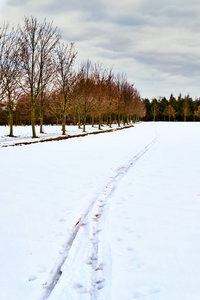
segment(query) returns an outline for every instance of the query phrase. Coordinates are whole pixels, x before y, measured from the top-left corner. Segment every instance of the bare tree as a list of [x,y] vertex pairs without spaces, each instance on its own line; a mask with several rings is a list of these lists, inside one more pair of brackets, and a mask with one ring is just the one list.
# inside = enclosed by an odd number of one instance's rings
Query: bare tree
[[82,112],[83,109],[82,104],[83,95],[82,84],[82,77],[80,73],[76,74],[76,80],[75,84],[73,88],[72,96],[73,100],[71,104],[71,109],[73,112],[73,121],[75,123],[73,124],[78,123],[78,127],[80,130],[81,126]]
[[125,123],[129,124],[131,110],[133,109],[135,102],[135,94],[134,85],[129,83],[128,81],[124,81],[124,83],[122,86],[123,110],[122,117],[124,125],[125,125]]
[[79,74],[79,81],[80,87],[82,91],[82,104],[83,124],[83,132],[85,132],[85,129],[87,116],[91,108],[91,103],[93,99],[92,90],[93,85],[92,78],[94,72],[94,68],[90,60],[86,60],[88,61],[82,63],[81,68]]
[[107,71],[103,66],[99,64],[95,64],[94,73],[94,74],[93,78],[95,87],[94,90],[95,90],[97,107],[99,123],[99,130],[101,129],[102,119],[103,110],[105,110],[105,93],[106,87]]
[[62,134],[65,135],[66,129],[65,130],[66,119],[67,105],[69,100],[69,96],[73,86],[75,82],[75,75],[72,70],[73,64],[77,55],[77,53],[75,50],[74,44],[72,43],[68,45],[64,43],[60,43],[58,48],[57,51],[57,55],[58,63],[57,61],[58,67],[58,76],[57,80],[59,88],[62,92],[63,98],[63,106],[62,127]]
[[131,103],[129,107],[129,112],[133,121],[134,122],[138,122],[141,118],[145,116],[146,112],[146,111],[144,103],[141,98],[140,94],[137,89],[132,86],[131,91]]
[[169,118],[169,122],[171,119],[171,117],[173,117],[175,121],[176,112],[174,108],[170,105],[168,105],[165,109],[163,113],[164,113],[165,117],[167,114]]
[[200,105],[198,105],[197,110],[194,111],[194,116],[198,116],[196,117],[200,118]]
[[30,102],[30,96],[24,93],[20,95],[15,106],[15,120],[16,124],[23,125],[30,124],[31,107]]
[[116,104],[116,94],[115,83],[115,79],[114,74],[112,68],[109,71],[109,73],[106,80],[106,92],[107,106],[108,122],[111,129],[112,119],[112,114],[115,109],[114,108]]
[[7,23],[3,23],[1,24],[0,25],[0,62],[1,66],[0,71],[0,100],[2,100],[3,99],[4,91],[2,84],[3,77],[3,73],[4,57],[5,50],[7,42],[8,36],[8,32],[9,24]]
[[159,113],[159,110],[157,100],[155,99],[153,99],[151,106],[151,111],[153,115],[153,121],[157,120],[156,119],[156,117]]
[[56,75],[57,68],[56,64],[55,49],[60,39],[60,35],[57,32],[57,28],[53,28],[51,23],[45,23],[42,30],[39,42],[40,56],[40,74],[41,78],[40,87],[41,85],[40,94],[40,133],[43,133],[42,124],[43,126],[44,110],[45,96],[48,88],[50,89],[52,88],[52,84],[51,84],[53,80]]
[[5,43],[3,52],[1,54],[1,61],[0,65],[1,73],[1,84],[4,95],[4,100],[6,104],[9,115],[8,121],[10,127],[10,131],[9,136],[13,136],[13,110],[15,106],[16,101],[20,94],[19,85],[20,87],[20,81],[22,76],[22,72],[19,66],[19,46],[17,42],[17,33],[13,28],[9,33],[8,31],[4,40]]
[[62,111],[63,111],[61,99],[62,97],[61,93],[58,92],[60,91],[51,91],[49,96],[47,98],[45,108],[46,108],[45,112],[45,116],[51,119],[51,124],[56,122],[56,125],[61,124],[62,118]]
[[124,110],[124,96],[123,91],[125,83],[126,85],[127,79],[126,74],[122,73],[118,73],[116,77],[116,82],[117,100],[117,118],[118,126],[120,127],[121,120],[121,116]]
[[20,34],[19,40],[20,44],[21,54],[20,56],[21,60],[21,66],[24,73],[24,77],[23,88],[30,95],[31,103],[31,115],[32,135],[34,139],[36,137],[35,124],[35,118],[36,100],[40,93],[41,98],[43,97],[43,93],[48,82],[51,77],[52,73],[52,65],[54,57],[54,51],[57,44],[60,38],[57,32],[57,28],[53,28],[52,22],[48,24],[45,20],[40,24],[35,17],[31,16],[32,17],[24,17],[24,26],[21,28],[19,28]]

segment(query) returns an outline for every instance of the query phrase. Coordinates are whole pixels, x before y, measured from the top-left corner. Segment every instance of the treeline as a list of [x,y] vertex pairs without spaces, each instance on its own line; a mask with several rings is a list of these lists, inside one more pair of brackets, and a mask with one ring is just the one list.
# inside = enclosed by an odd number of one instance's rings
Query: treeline
[[187,95],[183,97],[180,93],[177,99],[171,94],[168,100],[164,97],[159,97],[158,99],[154,98],[151,102],[148,98],[143,100],[145,106],[146,112],[146,114],[143,119],[145,121],[196,121],[200,121],[200,98],[195,100],[193,99],[188,95]]
[[82,124],[84,132],[86,123],[94,124],[94,122],[98,123],[100,129],[104,121],[110,125],[116,121],[120,127],[121,122],[128,124],[131,120],[137,120],[145,116],[145,109],[144,104],[137,89],[129,83],[125,73],[115,74],[112,69],[108,69],[99,63],[94,64],[89,60],[82,63],[78,71],[74,71],[74,63],[77,56],[77,52],[73,43],[68,44],[63,40],[57,28],[45,20],[41,23],[34,17],[25,17],[23,25],[10,29],[7,23],[0,25],[0,125],[9,124],[9,135],[13,137],[13,124],[20,125],[32,124],[32,136],[36,137],[35,125],[40,123],[40,132],[42,133],[42,124],[62,124],[62,133],[66,134],[65,127],[66,123],[70,123],[77,124],[80,128]]

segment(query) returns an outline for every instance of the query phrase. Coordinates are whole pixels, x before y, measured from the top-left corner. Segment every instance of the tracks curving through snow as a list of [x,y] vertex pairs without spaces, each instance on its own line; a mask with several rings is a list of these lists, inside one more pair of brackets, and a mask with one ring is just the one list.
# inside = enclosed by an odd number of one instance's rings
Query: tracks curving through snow
[[109,244],[106,239],[106,226],[108,206],[108,198],[117,187],[119,182],[122,178],[133,165],[154,145],[158,138],[156,131],[155,132],[155,138],[141,151],[125,164],[116,170],[114,175],[103,189],[101,193],[95,196],[86,210],[84,214],[82,214],[72,229],[70,234],[64,246],[62,254],[52,269],[46,282],[43,287],[43,291],[40,300],[48,299],[51,294],[54,290],[62,274],[62,269],[69,257],[70,251],[77,240],[82,241],[81,236],[88,236],[88,241],[85,242],[83,255],[89,255],[89,260],[87,264],[87,271],[90,270],[89,272],[90,282],[87,291],[90,295],[90,299],[94,300],[98,298],[99,293],[104,289],[108,289],[107,294],[108,294],[110,282],[109,281],[110,276],[109,275],[110,266],[111,262],[105,257],[109,252]]

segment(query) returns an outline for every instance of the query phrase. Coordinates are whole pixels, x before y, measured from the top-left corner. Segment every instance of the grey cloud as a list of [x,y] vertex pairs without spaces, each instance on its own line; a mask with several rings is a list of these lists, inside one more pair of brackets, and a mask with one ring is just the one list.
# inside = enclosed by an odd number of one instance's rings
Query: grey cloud
[[53,20],[55,24],[61,29],[64,40],[74,41],[81,58],[97,59],[102,62],[106,61],[110,66],[114,65],[132,77],[136,83],[140,82],[142,88],[147,90],[151,86],[151,82],[157,82],[161,80],[160,89],[169,87],[176,84],[179,86],[179,93],[184,86],[186,80],[192,86],[197,85],[200,68],[200,43],[199,38],[200,16],[200,2],[196,0],[133,0],[116,1],[110,0],[60,0],[59,3],[54,0],[45,1],[11,0],[7,0],[6,4],[17,8],[20,12],[25,10],[38,17],[44,16],[49,20]]
[[96,27],[92,27],[92,28],[87,26],[83,27],[80,35],[80,31],[78,27],[81,24],[78,24],[76,28],[76,25],[72,25],[72,27],[66,27],[66,29],[63,29],[62,35],[64,39],[70,40],[76,42],[81,41],[85,41],[86,43],[89,41],[94,44],[96,40],[102,39],[104,35],[104,31],[100,28]]
[[139,53],[135,55],[135,58],[138,62],[150,67],[155,68],[160,72],[167,73],[171,75],[183,77],[187,78],[188,77],[199,77],[200,64],[199,57],[195,56],[191,56],[190,54],[185,55],[185,54],[180,55],[182,54],[177,55],[177,53],[165,54],[161,54],[156,52],[152,53],[151,52],[148,52],[144,53]]
[[7,0],[7,3],[6,4],[10,6],[14,6],[23,5],[27,4],[31,2],[31,0]]
[[114,17],[113,20],[114,23],[119,25],[121,26],[138,27],[142,26],[143,27],[149,25],[149,21],[145,16],[137,15],[139,14],[134,14],[131,16],[125,16],[123,17],[119,15]]
[[92,11],[97,13],[103,9],[103,5],[101,1],[99,0],[94,1],[90,0],[85,1],[77,0],[60,0],[59,3],[56,1],[51,1],[51,2],[47,4],[43,4],[39,7],[41,7],[41,11],[54,14],[66,12],[67,13],[71,11],[79,11],[83,13],[91,12]]

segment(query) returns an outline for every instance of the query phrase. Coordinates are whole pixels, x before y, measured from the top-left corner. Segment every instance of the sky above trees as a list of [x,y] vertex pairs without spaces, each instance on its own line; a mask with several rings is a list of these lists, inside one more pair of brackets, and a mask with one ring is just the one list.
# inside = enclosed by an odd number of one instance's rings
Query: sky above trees
[[142,97],[151,98],[161,96],[169,97],[172,92],[176,97],[181,92],[183,96],[189,93],[193,98],[200,97],[200,2],[196,0],[150,0],[126,0],[122,1],[104,0],[62,0],[58,1],[54,0],[1,0],[0,9],[0,21],[8,21],[14,26],[23,22],[23,17],[33,15],[41,21],[45,18],[59,28],[64,39],[69,42],[74,42],[78,53],[76,62],[77,66],[84,60],[89,58],[94,62],[98,61],[108,67],[113,67],[115,72],[125,72],[130,80],[139,91]]

